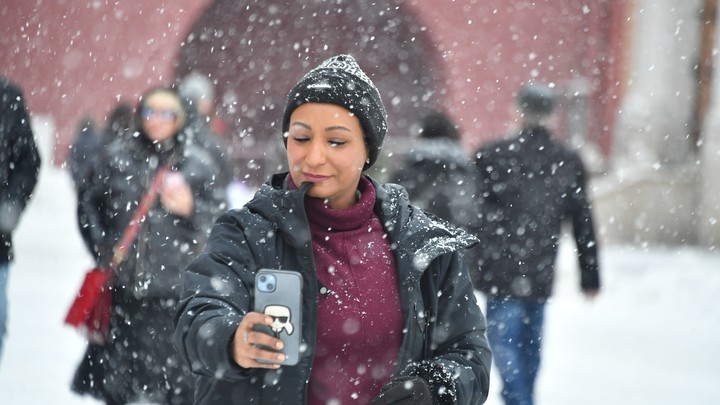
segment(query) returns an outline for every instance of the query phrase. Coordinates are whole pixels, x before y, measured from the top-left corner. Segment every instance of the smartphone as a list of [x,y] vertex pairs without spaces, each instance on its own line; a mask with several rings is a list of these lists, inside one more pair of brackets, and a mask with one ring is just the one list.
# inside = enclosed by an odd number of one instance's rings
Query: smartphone
[[[302,330],[302,277],[299,272],[286,270],[260,269],[256,275],[255,286],[254,310],[273,318],[272,326],[262,325],[255,325],[254,329],[278,338],[283,341],[284,345],[283,349],[279,351],[285,354],[286,358],[281,364],[286,365],[296,365],[299,359]],[[264,349],[279,352],[275,349],[262,346]]]

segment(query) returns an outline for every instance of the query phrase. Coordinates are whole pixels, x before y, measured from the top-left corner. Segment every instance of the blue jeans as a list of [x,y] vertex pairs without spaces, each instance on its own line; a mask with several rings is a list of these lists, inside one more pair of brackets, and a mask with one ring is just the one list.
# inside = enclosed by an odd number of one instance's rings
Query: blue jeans
[[9,269],[9,263],[5,262],[6,263],[0,263],[0,359],[2,355],[3,342],[7,329],[8,299],[7,301],[7,285]]
[[499,371],[503,381],[502,396],[506,405],[533,405],[533,391],[540,364],[541,337],[543,326],[545,301],[541,302],[511,298],[503,299],[488,295],[486,316],[488,327],[487,332],[489,341],[493,354],[493,360]]

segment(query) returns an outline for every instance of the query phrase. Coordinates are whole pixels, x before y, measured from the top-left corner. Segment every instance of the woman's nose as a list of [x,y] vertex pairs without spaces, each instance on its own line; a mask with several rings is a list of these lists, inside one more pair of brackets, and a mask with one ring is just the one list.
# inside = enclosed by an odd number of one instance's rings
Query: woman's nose
[[326,157],[325,149],[320,142],[312,142],[309,148],[308,153],[306,156],[306,160],[309,165],[314,166],[320,165],[325,163]]

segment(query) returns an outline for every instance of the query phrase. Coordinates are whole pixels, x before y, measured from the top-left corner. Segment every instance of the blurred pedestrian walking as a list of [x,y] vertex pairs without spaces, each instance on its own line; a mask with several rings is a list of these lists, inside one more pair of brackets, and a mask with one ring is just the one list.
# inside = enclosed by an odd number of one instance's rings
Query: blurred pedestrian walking
[[474,166],[462,147],[458,128],[449,116],[442,112],[436,111],[428,114],[422,118],[418,142],[413,142],[405,158],[398,169],[390,176],[390,180],[398,183],[406,189],[413,204],[450,222],[466,229],[476,220],[475,202],[477,185]]
[[563,223],[567,221],[572,225],[581,272],[580,286],[584,294],[593,298],[600,289],[597,248],[583,163],[578,155],[553,139],[551,125],[558,102],[554,89],[542,82],[523,85],[518,91],[517,104],[522,128],[516,136],[481,147],[476,154],[477,168],[484,199],[480,205],[482,224],[476,231],[482,242],[470,255],[474,285],[487,295],[488,336],[495,361],[503,380],[502,394],[506,405],[532,405],[535,383],[540,365],[542,336],[545,305],[552,292],[555,264]]
[[[78,219],[85,243],[94,254],[98,266],[107,267],[114,253],[113,248],[128,227],[139,226],[138,235],[114,277],[111,325],[107,344],[102,345],[90,344],[71,385],[75,392],[92,395],[112,405],[146,401],[168,404],[192,404],[194,395],[194,378],[181,360],[172,343],[172,319],[182,287],[185,267],[202,248],[213,221],[220,214],[222,193],[215,188],[214,182],[219,170],[207,151],[187,141],[188,122],[181,98],[173,89],[155,87],[144,94],[136,110],[137,134],[127,139],[117,138],[103,150],[93,169],[93,177],[82,191],[79,200]],[[156,176],[168,171],[160,185],[157,201],[150,207],[142,223],[130,224],[131,219]]]
[[41,161],[32,130],[29,116],[21,89],[5,77],[0,77],[0,357],[2,353],[4,337],[7,333],[8,299],[7,290],[9,275],[9,265],[13,261],[12,234],[15,230],[37,183]]

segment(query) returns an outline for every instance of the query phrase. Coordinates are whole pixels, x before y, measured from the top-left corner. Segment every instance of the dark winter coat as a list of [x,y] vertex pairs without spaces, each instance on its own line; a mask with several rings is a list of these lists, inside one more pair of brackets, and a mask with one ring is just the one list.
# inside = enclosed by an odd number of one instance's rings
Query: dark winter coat
[[194,394],[194,380],[189,370],[181,361],[172,343],[172,321],[186,266],[202,248],[215,218],[219,217],[224,190],[219,190],[213,185],[217,170],[208,154],[197,146],[185,144],[186,134],[182,133],[160,144],[153,144],[142,132],[129,139],[117,139],[104,149],[93,167],[92,179],[80,191],[78,218],[84,239],[100,266],[107,266],[111,260],[113,248],[134,214],[158,167],[166,164],[174,172],[181,173],[193,192],[193,213],[188,219],[166,211],[159,200],[152,206],[141,224],[138,236],[115,276],[110,335],[108,343],[103,346],[90,345],[75,375],[72,388],[76,392],[89,394],[112,403],[129,403],[143,395],[158,403],[190,404]]
[[476,222],[475,198],[477,186],[474,167],[457,141],[443,138],[423,139],[414,144],[401,166],[390,178],[404,187],[407,191],[411,201],[416,205],[456,225],[467,229]]
[[11,235],[18,223],[19,219],[27,204],[35,187],[38,178],[41,161],[30,125],[30,120],[21,90],[16,86],[0,76],[0,263],[10,262],[13,257]]
[[[315,348],[319,288],[315,270],[310,232],[304,209],[304,195],[310,183],[303,184],[299,190],[288,190],[286,174],[275,176],[259,190],[254,199],[241,209],[231,211],[216,221],[204,253],[189,267],[185,291],[176,320],[176,343],[198,377],[197,404],[304,404]],[[459,251],[477,242],[471,236],[456,228],[428,217],[424,212],[410,205],[401,186],[373,184],[376,190],[375,212],[385,225],[397,261],[400,299],[405,326],[395,375],[422,375],[435,387],[443,383],[450,387],[447,398],[456,397],[456,404],[477,404],[487,397],[491,355],[485,337],[485,322],[475,300],[471,283]],[[304,275],[302,340],[307,347],[297,366],[283,366],[279,370],[243,369],[232,361],[229,349],[236,329],[245,313],[251,309],[254,274],[263,267],[298,270]]]
[[100,137],[96,132],[94,124],[88,120],[80,129],[76,136],[68,157],[70,172],[74,184],[77,190],[87,181],[93,162],[97,157],[98,151],[102,148],[102,143]]
[[209,154],[197,146],[184,144],[184,140],[168,140],[159,148],[141,134],[131,139],[119,139],[111,143],[103,152],[93,170],[93,180],[80,194],[78,217],[85,241],[101,265],[108,265],[112,257],[113,248],[132,217],[158,168],[163,165],[170,165],[173,171],[181,173],[193,191],[193,214],[188,218],[183,218],[165,210],[160,202],[156,201],[143,221],[136,241],[119,270],[117,282],[126,293],[132,293],[139,297],[168,298],[179,297],[182,282],[181,276],[186,266],[201,249],[214,220],[220,212],[225,190],[219,190],[214,183],[218,170]]
[[483,222],[476,230],[482,244],[471,252],[473,281],[479,289],[492,295],[543,300],[551,295],[554,277],[554,270],[562,224],[566,221],[571,223],[576,243],[581,272],[581,286],[583,290],[597,289],[600,285],[598,267],[597,245],[587,191],[584,165],[577,154],[551,139],[551,133],[543,127],[526,128],[516,137],[496,142],[481,148],[476,155],[476,162],[484,198],[481,207]]

